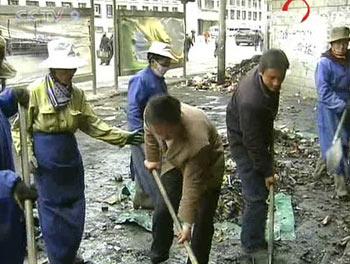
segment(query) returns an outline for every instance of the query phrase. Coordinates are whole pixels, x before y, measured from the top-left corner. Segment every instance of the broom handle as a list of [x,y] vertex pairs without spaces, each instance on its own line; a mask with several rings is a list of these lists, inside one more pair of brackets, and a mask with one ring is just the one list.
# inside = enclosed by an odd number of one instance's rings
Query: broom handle
[[[22,106],[18,103],[20,126],[20,132],[21,154],[21,160],[23,180],[27,187],[31,186],[30,185],[30,178],[29,165],[28,167],[29,161],[28,153],[27,136],[27,110]],[[33,202],[27,198],[24,203],[25,209],[26,231],[27,242],[28,260],[28,264],[37,264],[36,247],[35,242],[34,229],[33,206]]]

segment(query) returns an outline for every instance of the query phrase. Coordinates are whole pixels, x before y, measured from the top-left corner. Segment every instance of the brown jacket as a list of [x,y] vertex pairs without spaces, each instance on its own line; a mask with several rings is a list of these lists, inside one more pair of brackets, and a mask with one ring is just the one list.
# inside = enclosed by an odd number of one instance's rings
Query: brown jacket
[[162,161],[161,175],[174,168],[178,169],[182,172],[183,178],[183,190],[179,210],[179,215],[182,221],[192,224],[194,222],[201,198],[209,190],[220,189],[222,181],[224,169],[224,158],[222,142],[215,128],[203,111],[191,106],[181,103],[182,121],[184,128],[184,132],[181,138],[174,139],[169,148],[147,125],[147,120],[145,120],[145,148],[146,158],[148,161],[157,162]]

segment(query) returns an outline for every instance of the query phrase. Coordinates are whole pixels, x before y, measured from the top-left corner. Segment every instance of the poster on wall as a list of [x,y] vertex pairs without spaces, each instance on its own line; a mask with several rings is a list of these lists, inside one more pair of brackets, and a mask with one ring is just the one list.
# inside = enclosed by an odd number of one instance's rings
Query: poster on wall
[[118,10],[117,14],[119,59],[119,75],[121,76],[134,74],[136,72],[144,68],[148,65],[147,56],[147,51],[153,41],[157,41],[169,43],[176,58],[177,58],[177,62],[171,65],[172,68],[178,67],[182,67],[183,59],[183,42],[185,37],[184,30],[183,13],[165,12],[134,11],[124,10]]
[[89,26],[91,15],[94,13],[92,9],[53,8],[18,6],[3,6],[0,10],[0,27],[1,35],[7,40],[7,51],[6,58],[14,67],[17,71],[16,77],[8,80],[9,84],[29,83],[35,79],[42,76],[46,73],[45,69],[39,68],[39,64],[48,57],[47,44],[50,40],[61,37],[66,38],[73,42],[80,57],[84,58],[88,62],[84,68],[78,69],[77,76],[92,76]]

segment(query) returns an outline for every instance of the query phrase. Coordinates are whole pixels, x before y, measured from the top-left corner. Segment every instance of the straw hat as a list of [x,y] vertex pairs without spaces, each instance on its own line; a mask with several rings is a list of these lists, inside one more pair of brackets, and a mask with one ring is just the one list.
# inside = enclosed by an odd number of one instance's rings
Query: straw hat
[[61,38],[57,39],[48,42],[48,51],[49,57],[38,65],[42,68],[66,69],[74,69],[82,67],[88,63],[84,59],[80,58],[75,51],[75,47],[70,41],[66,39]]
[[150,53],[160,55],[171,59],[176,61],[177,60],[173,54],[171,50],[171,48],[169,44],[161,42],[155,41],[153,41],[148,51],[148,53]]
[[[9,64],[5,58],[0,63],[0,79],[10,79],[15,77],[17,72],[16,71],[11,64]],[[0,49],[4,50],[3,51],[3,54],[5,54],[6,46],[6,40],[1,35],[0,38]]]
[[329,42],[332,42],[343,39],[347,39],[350,40],[350,39],[349,33],[350,35],[350,29],[347,27],[333,27],[330,34]]

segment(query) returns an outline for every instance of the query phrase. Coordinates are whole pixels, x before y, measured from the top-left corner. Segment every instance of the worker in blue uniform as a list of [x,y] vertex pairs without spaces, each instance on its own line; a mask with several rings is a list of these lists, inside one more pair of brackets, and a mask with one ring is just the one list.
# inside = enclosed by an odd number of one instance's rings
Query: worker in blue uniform
[[[176,58],[173,53],[169,44],[161,42],[155,41],[151,45],[148,51],[147,56],[149,64],[146,68],[142,70],[132,77],[129,83],[128,94],[128,125],[130,131],[143,131],[144,123],[143,113],[147,103],[152,97],[167,94],[168,92],[164,76],[169,69],[171,61],[176,61]],[[134,199],[134,207],[136,208],[141,207],[151,209],[156,200],[158,190],[153,177],[144,165],[145,156],[144,151],[144,144],[131,146],[131,162],[130,166],[132,177],[136,182],[136,193]]]
[[[8,118],[16,114],[18,102],[27,106],[29,97],[26,89],[10,89],[6,88],[0,95],[0,182],[0,262],[4,264],[23,264],[25,253],[26,243],[25,228],[25,224],[23,212],[19,205],[26,199],[36,199],[37,194],[34,188],[28,188],[21,179],[15,172],[12,154],[12,142],[10,126]],[[0,66],[0,71],[4,70]]]
[[[330,45],[329,50],[322,54],[317,66],[315,74],[315,81],[318,95],[317,114],[317,120],[322,158],[325,162],[327,152],[332,145],[332,141],[336,130],[343,112],[347,109],[350,110],[350,53],[348,48],[350,37],[350,29],[346,27],[336,27],[331,30],[329,41]],[[343,156],[337,172],[332,175],[334,178],[336,197],[343,198],[348,197],[349,193],[345,178],[350,176],[349,169],[349,159],[348,154],[349,150],[350,130],[350,124],[347,120],[342,127],[342,135]],[[347,113],[348,118],[350,113]]]

